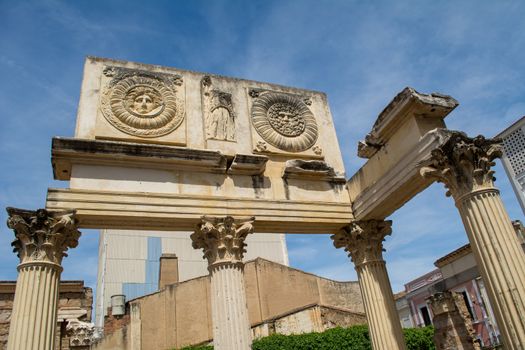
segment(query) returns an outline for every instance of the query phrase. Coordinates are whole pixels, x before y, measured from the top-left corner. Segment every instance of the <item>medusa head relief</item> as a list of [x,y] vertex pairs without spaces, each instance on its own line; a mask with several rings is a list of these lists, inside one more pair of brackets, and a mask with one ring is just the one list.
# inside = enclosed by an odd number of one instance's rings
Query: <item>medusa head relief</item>
[[101,111],[108,122],[121,131],[134,136],[145,137],[157,137],[166,135],[178,128],[184,119],[184,105],[178,94],[178,88],[182,83],[181,76],[152,73],[113,67],[105,71],[105,75],[113,78],[106,86],[101,98]]

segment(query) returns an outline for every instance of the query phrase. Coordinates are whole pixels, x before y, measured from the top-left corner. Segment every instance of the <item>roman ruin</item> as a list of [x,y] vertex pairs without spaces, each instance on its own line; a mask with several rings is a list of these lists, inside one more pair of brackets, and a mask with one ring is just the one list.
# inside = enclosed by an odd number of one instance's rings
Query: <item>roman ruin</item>
[[[368,159],[362,168],[347,179],[326,95],[319,92],[152,65],[88,57],[85,65],[74,137],[54,137],[51,148],[54,179],[69,181],[69,188],[48,189],[46,207],[35,211],[9,208],[9,227],[15,231],[15,250],[21,259],[7,349],[54,349],[58,286],[65,250],[76,247],[81,228],[151,230],[192,232],[193,247],[202,251],[210,272],[211,310],[215,350],[245,350],[252,347],[244,277],[243,253],[251,248],[244,243],[247,236],[262,233],[288,233],[331,234],[335,247],[346,249],[356,269],[374,350],[406,349],[382,252],[385,236],[396,233],[394,224],[386,218],[435,181],[444,183],[462,219],[500,328],[505,350],[525,349],[525,260],[511,222],[494,185],[492,165],[501,152],[499,141],[480,136],[472,138],[461,132],[446,129],[444,119],[459,103],[452,97],[436,93],[422,94],[410,88],[403,89],[383,110],[358,148],[358,156]],[[135,342],[132,349],[141,349],[140,342]]]

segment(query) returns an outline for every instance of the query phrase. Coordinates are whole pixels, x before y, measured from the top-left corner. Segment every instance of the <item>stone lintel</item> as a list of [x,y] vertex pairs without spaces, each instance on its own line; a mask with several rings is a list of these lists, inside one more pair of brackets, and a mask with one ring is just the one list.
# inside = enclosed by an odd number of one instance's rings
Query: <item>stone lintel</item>
[[440,131],[442,129],[438,129],[427,132],[419,137],[415,136],[411,139],[404,139],[410,145],[404,153],[402,149],[397,149],[386,146],[370,159],[348,180],[347,184],[352,204],[352,208],[355,218],[359,220],[380,219],[387,217],[409,200],[430,185],[434,181],[421,176],[419,163],[430,156],[431,151],[442,145],[448,140],[448,136]]
[[229,215],[236,217],[257,217],[257,232],[288,233],[335,233],[354,219],[348,203],[329,202],[317,201],[275,200],[170,194],[138,192],[100,191],[73,189],[48,189],[46,207],[50,209],[76,208],[80,228],[108,228],[158,230],[172,231],[177,230],[193,230],[202,215],[223,217]]
[[60,180],[70,180],[72,164],[116,165],[135,167],[175,170],[186,170],[199,172],[226,173],[227,167],[227,157],[217,151],[204,150],[162,145],[114,141],[81,139],[54,137],[52,141],[52,160],[54,179]]
[[394,98],[379,115],[371,131],[359,145],[358,150],[358,156],[365,158],[371,158],[381,147],[387,143],[390,139],[407,120],[411,118],[434,119],[441,122],[452,110],[458,106],[459,102],[450,96],[438,93],[424,94],[417,92],[414,88],[406,87],[404,90],[397,94]]
[[268,160],[268,156],[258,155],[252,155],[236,154],[234,157],[232,162],[227,171],[228,174],[237,175],[249,175],[253,176],[258,175],[262,175],[266,168],[266,164]]

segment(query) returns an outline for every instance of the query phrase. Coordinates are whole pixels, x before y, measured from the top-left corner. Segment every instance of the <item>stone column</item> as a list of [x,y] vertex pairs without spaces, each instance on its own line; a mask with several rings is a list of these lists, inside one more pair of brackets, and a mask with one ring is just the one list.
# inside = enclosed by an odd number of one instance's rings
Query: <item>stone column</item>
[[55,348],[55,339],[60,275],[62,270],[61,262],[68,248],[77,246],[80,233],[77,229],[73,211],[63,212],[49,212],[44,209],[33,211],[24,210],[13,208],[6,208],[9,216],[7,224],[9,228],[13,229],[16,237],[12,244],[20,260],[18,267],[19,273],[16,286],[12,316],[10,326],[7,349],[12,350],[28,349],[35,350],[51,350]]
[[452,196],[459,211],[464,225],[479,269],[486,286],[488,294],[503,341],[506,350],[525,350],[525,258],[513,226],[500,198],[499,192],[493,185],[494,177],[491,168],[494,164],[493,160],[501,155],[502,149],[498,141],[481,137],[469,138],[462,132],[443,130],[444,134],[448,139],[441,147],[432,151],[431,158],[422,163],[421,174],[427,176],[445,184],[448,196]]
[[433,323],[435,330],[434,337],[434,343],[437,350],[448,350],[452,349],[465,350],[481,350],[479,342],[475,337],[475,331],[472,325],[472,321],[463,297],[460,293],[446,291],[433,294],[431,297],[427,298],[433,313]]
[[354,222],[340,232],[331,237],[336,248],[343,248],[348,252],[357,272],[371,339],[374,350],[405,350],[405,344],[402,330],[395,304],[390,282],[382,255],[384,237],[391,234],[391,221],[368,220]]
[[253,224],[254,218],[236,220],[230,216],[222,218],[204,216],[191,236],[193,248],[204,250],[204,257],[208,260],[211,279],[211,298],[214,346],[214,350],[244,350],[252,348],[251,329],[248,315],[244,279],[244,265],[242,261],[245,245],[244,241],[247,235],[253,232]]

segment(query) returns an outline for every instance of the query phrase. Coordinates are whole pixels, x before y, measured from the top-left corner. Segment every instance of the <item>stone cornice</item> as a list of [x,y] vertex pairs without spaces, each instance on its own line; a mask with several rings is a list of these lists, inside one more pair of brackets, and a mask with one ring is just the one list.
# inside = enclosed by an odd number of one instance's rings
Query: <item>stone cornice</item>
[[45,209],[39,209],[35,211],[26,210],[8,207],[7,210],[9,217],[7,223],[8,227],[14,230],[16,239],[12,242],[13,250],[20,259],[21,264],[36,263],[49,263],[60,265],[63,257],[67,256],[66,251],[77,246],[80,233],[77,228],[77,222],[75,216],[75,211],[52,212]]
[[197,226],[194,233],[190,236],[193,248],[198,249],[203,249],[204,253],[204,258],[208,259],[209,268],[223,264],[238,263],[242,263],[243,256],[246,251],[244,242],[247,235],[253,232],[253,223],[255,219],[253,217],[249,218],[235,219],[231,216],[221,217],[215,217],[203,216],[200,223]]
[[411,115],[417,115],[426,118],[445,118],[452,110],[458,106],[459,102],[450,96],[437,93],[423,94],[410,87],[407,87],[398,93],[379,115],[370,133],[366,135],[365,140],[360,142],[358,146],[358,155],[363,158],[370,158],[388,141],[393,131],[405,122]]
[[444,134],[448,139],[443,145],[433,150],[430,157],[424,161],[420,163],[421,168],[420,172],[422,176],[444,183],[447,190],[447,196],[452,195],[457,200],[463,196],[475,191],[482,190],[493,189],[494,173],[491,167],[495,165],[494,160],[502,155],[502,147],[499,139],[487,139],[481,135],[471,138],[462,132],[443,129],[439,131]]
[[140,167],[162,169],[174,169],[213,173],[227,173],[227,157],[217,151],[204,150],[162,145],[137,143],[116,141],[96,140],[54,137],[52,141],[52,155],[51,159],[53,167],[54,178],[58,180],[70,180],[73,164],[88,164],[122,166]]
[[384,249],[382,243],[387,235],[390,235],[392,231],[391,226],[393,221],[387,220],[366,220],[362,221],[356,221],[352,223],[338,233],[331,236],[333,243],[336,248],[343,248],[354,263],[356,268],[368,263],[378,262],[383,263],[382,253]]

